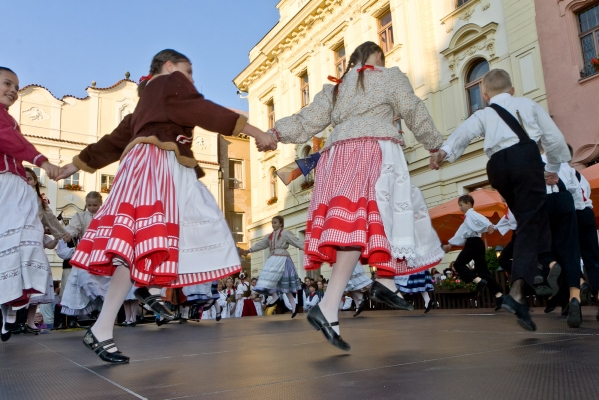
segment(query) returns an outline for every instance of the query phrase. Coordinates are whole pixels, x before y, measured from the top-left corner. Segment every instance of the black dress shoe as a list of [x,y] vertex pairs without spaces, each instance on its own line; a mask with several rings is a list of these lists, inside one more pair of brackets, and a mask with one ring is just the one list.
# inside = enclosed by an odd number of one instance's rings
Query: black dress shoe
[[0,336],[0,340],[3,342],[5,342],[9,340],[12,334],[13,333],[9,330],[5,333],[1,333]]
[[109,339],[98,343],[98,341],[91,331],[91,327],[85,335],[83,341],[85,345],[96,353],[103,361],[112,363],[121,364],[129,362],[129,357],[125,356],[119,351],[115,352],[108,352],[110,349],[115,347],[113,339]]
[[217,322],[221,320],[222,318],[222,317],[221,313],[217,313],[216,316],[216,318],[215,318]]
[[142,287],[135,290],[134,294],[137,299],[148,306],[157,313],[163,318],[170,321],[174,320],[175,316],[163,303],[161,297],[157,295],[151,295],[146,287]]
[[329,343],[338,348],[345,351],[349,351],[351,347],[348,343],[343,340],[340,335],[336,333],[332,327],[339,325],[338,320],[337,322],[329,323],[324,316],[321,311],[318,304],[309,310],[308,314],[307,319],[314,329],[322,331],[323,334]]
[[398,295],[399,290],[394,292],[382,284],[376,281],[375,280],[371,286],[370,293],[370,298],[378,302],[383,303],[393,308],[403,310],[413,311],[414,309],[413,305]]
[[482,279],[476,284],[477,288],[477,291],[481,293],[483,292],[487,285],[487,280],[483,279]]
[[30,327],[29,325],[25,324],[25,333],[33,334],[38,335],[40,332],[40,330],[36,328],[35,329]]
[[553,297],[548,300],[547,299],[546,307],[544,311],[544,313],[549,313],[553,312],[556,308],[558,304],[557,298],[555,297]]
[[546,285],[542,284],[538,285],[534,285],[534,290],[537,296],[542,296],[540,297],[548,296],[552,296],[553,294],[553,289],[550,287]]
[[500,297],[496,297],[495,300],[496,305],[495,310],[495,311],[499,311],[502,307],[503,302],[506,296],[502,295]]
[[580,301],[580,305],[590,305],[590,288],[586,282],[582,283],[584,284],[581,284],[580,293],[581,300]]
[[576,328],[580,327],[582,323],[581,306],[579,300],[573,297],[569,304],[569,308],[568,312],[567,323],[569,327]]
[[552,290],[552,296],[556,296],[558,294],[559,290],[559,284],[558,279],[561,273],[562,268],[561,267],[559,263],[555,263],[553,267],[551,267],[549,273],[547,277],[547,282],[549,286]]
[[511,313],[515,314],[518,319],[518,324],[525,329],[531,331],[536,331],[536,324],[532,321],[529,310],[529,307],[525,304],[518,303],[511,295],[506,295],[502,303],[502,307]]
[[297,314],[299,309],[299,305],[297,303],[291,317],[293,319]]
[[428,301],[430,302],[429,303],[425,309],[424,314],[428,313],[433,307],[433,303],[432,299]]
[[561,314],[561,316],[568,316],[569,314],[569,309],[570,303],[569,303],[562,307]]
[[163,326],[161,325],[166,324],[170,322],[169,320],[164,319],[160,319],[156,320],[156,322],[157,327],[158,326]]
[[366,303],[365,298],[362,298],[360,302],[360,303],[356,309],[355,313],[354,313],[353,317],[357,317],[366,307]]

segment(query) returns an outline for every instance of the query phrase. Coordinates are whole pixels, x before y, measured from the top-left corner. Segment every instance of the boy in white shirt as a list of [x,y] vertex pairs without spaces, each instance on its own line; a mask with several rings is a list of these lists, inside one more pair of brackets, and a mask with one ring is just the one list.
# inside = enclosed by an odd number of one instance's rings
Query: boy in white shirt
[[[545,183],[556,184],[560,164],[571,159],[563,136],[546,111],[535,102],[526,98],[512,97],[515,92],[509,75],[505,70],[495,69],[488,72],[483,78],[482,85],[483,97],[490,106],[476,112],[456,129],[437,153],[431,156],[430,167],[437,170],[445,159],[453,163],[462,154],[472,139],[479,136],[485,136],[484,151],[490,158],[487,167],[489,182],[504,198],[518,221],[518,233],[514,246],[514,256],[512,270],[512,287],[502,306],[517,316],[519,325],[528,330],[537,330],[525,301],[524,292],[526,284],[533,288],[536,269],[540,255],[550,253],[551,245],[549,223],[544,206],[546,199]],[[539,139],[547,151],[548,164],[544,167],[536,143]]]
[[[478,290],[481,294],[486,286],[490,291],[496,298],[496,312],[500,309],[504,298],[501,287],[495,280],[493,276],[488,269],[485,258],[486,250],[485,245],[481,237],[482,232],[492,234],[495,230],[494,225],[485,217],[477,212],[473,209],[474,203],[473,197],[469,195],[464,195],[458,198],[458,204],[460,209],[464,214],[464,222],[461,224],[453,238],[449,240],[449,244],[443,246],[443,250],[447,253],[451,250],[452,246],[464,246],[454,263],[454,267],[463,281],[467,283],[475,282]],[[472,260],[475,264],[474,272],[467,266]]]

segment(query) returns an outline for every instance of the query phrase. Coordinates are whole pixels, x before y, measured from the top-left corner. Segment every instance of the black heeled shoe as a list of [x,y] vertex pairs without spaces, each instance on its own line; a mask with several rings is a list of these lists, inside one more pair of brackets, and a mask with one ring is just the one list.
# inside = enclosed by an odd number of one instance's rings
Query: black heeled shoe
[[383,303],[393,308],[402,310],[413,311],[414,309],[413,305],[411,304],[403,298],[399,296],[399,290],[394,292],[382,284],[376,281],[374,281],[371,287],[370,292],[370,298],[378,302]]
[[335,322],[329,323],[324,316],[321,311],[318,304],[317,306],[312,307],[308,313],[307,319],[313,328],[321,331],[329,343],[338,348],[345,351],[349,351],[351,347],[348,343],[343,340],[340,335],[335,332],[332,327],[339,325],[339,321]]
[[365,298],[362,298],[360,302],[360,303],[356,309],[355,313],[354,313],[353,317],[357,317],[365,308],[366,307],[366,303]]
[[107,352],[112,348],[116,347],[113,339],[109,339],[101,342],[98,342],[97,338],[93,334],[90,327],[86,333],[83,340],[84,344],[90,349],[94,351],[103,361],[118,364],[128,363],[130,358],[123,355],[120,351],[114,352]]
[[292,319],[295,318],[296,314],[297,315],[299,307],[297,303],[291,317]]
[[146,287],[142,287],[135,290],[134,293],[135,297],[140,301],[150,307],[153,311],[157,313],[163,318],[170,321],[174,320],[175,316],[162,302],[162,298],[158,295],[151,295],[149,291]]
[[217,313],[216,316],[216,318],[215,318],[217,322],[221,320],[222,318],[222,317],[221,313]]

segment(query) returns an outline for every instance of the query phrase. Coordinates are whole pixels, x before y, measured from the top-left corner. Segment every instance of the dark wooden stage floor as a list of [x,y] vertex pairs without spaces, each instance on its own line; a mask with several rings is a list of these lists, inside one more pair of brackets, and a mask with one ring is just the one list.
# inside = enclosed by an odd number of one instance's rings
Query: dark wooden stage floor
[[237,400],[320,399],[525,399],[532,400],[599,399],[599,321],[595,320],[595,307],[583,307],[584,323],[580,329],[569,329],[558,311],[547,315],[537,308],[533,315],[539,329],[534,333],[519,329],[514,317],[504,311],[495,314],[491,309],[434,311],[424,316],[422,312],[368,311],[354,319],[349,312],[341,320],[343,337],[352,345],[351,353],[344,353],[326,343],[322,335],[311,328],[301,313],[292,321],[289,314],[269,317],[255,317],[183,324],[139,325],[134,328],[115,328],[115,337],[120,349],[133,360],[127,365],[107,365],[82,344],[83,330],[31,336],[17,335],[0,345],[0,399],[57,400],[78,399],[233,399]]

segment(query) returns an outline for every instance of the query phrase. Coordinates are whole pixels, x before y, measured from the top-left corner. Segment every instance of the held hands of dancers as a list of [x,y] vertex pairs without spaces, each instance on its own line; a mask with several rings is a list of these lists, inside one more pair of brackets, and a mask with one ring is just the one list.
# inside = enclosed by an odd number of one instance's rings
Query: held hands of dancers
[[434,153],[431,153],[430,164],[430,168],[434,170],[438,170],[441,166],[446,158],[447,154],[445,151],[441,150],[438,151]]
[[451,244],[447,244],[442,246],[443,251],[446,253],[450,252],[452,247]]
[[54,165],[47,161],[45,161],[41,164],[41,168],[45,170],[48,177],[53,180],[57,180],[59,178],[56,178],[60,175],[61,169],[61,168],[55,165]]
[[241,132],[247,135],[254,138],[256,142],[256,146],[259,151],[263,151],[274,150],[277,148],[277,142],[275,138],[259,129],[248,123]]
[[546,171],[544,172],[544,176],[546,184],[547,185],[552,186],[550,185],[555,185],[558,183],[559,179],[558,175],[559,174]]
[[67,178],[79,171],[79,168],[74,165],[73,163],[70,163],[60,168],[60,173],[58,176],[55,180],[58,180]]
[[488,234],[493,234],[496,230],[495,226],[494,225],[490,225],[487,231]]

